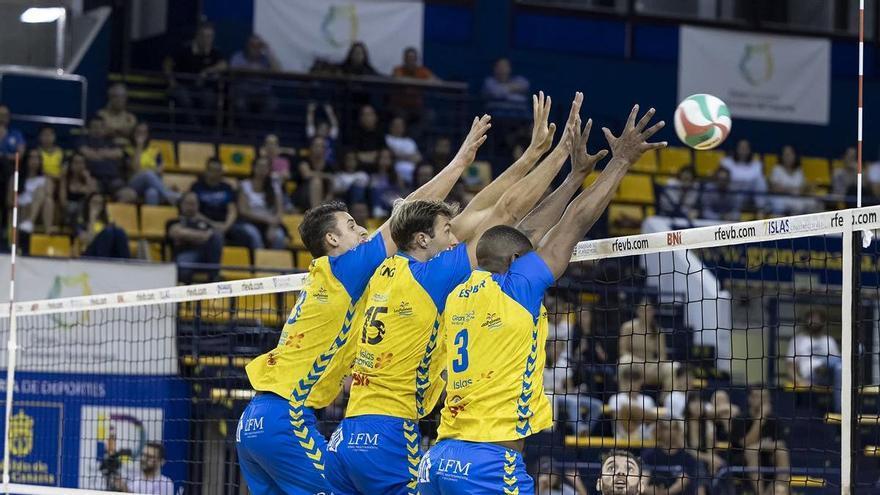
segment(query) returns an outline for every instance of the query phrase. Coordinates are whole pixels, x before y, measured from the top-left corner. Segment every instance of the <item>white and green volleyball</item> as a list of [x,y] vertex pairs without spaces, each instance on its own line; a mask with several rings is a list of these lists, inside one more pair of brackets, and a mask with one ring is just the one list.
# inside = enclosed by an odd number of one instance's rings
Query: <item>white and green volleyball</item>
[[730,133],[732,124],[730,112],[726,104],[717,97],[707,94],[694,94],[683,100],[678,106],[675,112],[674,121],[676,132],[680,140],[687,145],[698,150],[707,150],[712,149],[720,145]]

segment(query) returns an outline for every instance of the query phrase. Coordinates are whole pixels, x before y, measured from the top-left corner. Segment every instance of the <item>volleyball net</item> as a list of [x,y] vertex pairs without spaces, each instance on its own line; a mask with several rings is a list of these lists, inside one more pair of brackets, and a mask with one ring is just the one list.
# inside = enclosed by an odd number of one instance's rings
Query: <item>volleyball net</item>
[[[569,270],[545,298],[548,326],[543,384],[554,415],[553,427],[528,438],[524,454],[539,494],[579,488],[594,494],[604,455],[611,450],[626,450],[641,459],[644,485],[667,488],[678,482],[711,493],[838,493],[847,489],[873,489],[880,475],[877,458],[880,453],[880,299],[877,242],[863,244],[864,234],[880,227],[880,206],[748,222],[696,226],[676,220],[649,218],[642,227],[656,232],[579,243]],[[0,385],[12,390],[12,406],[4,416],[7,492],[20,494],[123,493],[147,492],[230,495],[244,493],[235,448],[237,422],[252,393],[243,365],[275,346],[305,275],[296,274],[196,285],[14,303],[12,320],[7,305],[0,309],[0,342],[14,342],[16,352],[0,354],[6,374]],[[348,384],[333,405],[318,412],[321,433],[328,437],[344,415]],[[425,449],[435,440],[441,402],[421,423]]]

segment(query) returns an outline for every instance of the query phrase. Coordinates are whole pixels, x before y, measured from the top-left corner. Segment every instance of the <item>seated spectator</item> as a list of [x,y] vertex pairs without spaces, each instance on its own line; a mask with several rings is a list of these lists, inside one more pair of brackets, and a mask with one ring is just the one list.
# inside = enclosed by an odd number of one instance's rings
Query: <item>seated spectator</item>
[[394,169],[406,186],[412,186],[416,164],[422,159],[416,142],[412,137],[407,136],[405,120],[401,117],[396,117],[392,119],[389,128],[389,132],[385,138],[385,143],[394,155],[395,161]]
[[240,183],[240,192],[238,200],[238,208],[240,220],[248,230],[257,229],[255,239],[258,235],[263,243],[256,248],[267,246],[272,249],[284,249],[288,241],[287,234],[281,222],[281,216],[283,212],[283,193],[279,182],[273,179],[270,172],[270,167],[267,159],[261,157],[254,161],[251,177]]
[[730,189],[738,193],[733,197],[737,200],[736,208],[740,210],[752,206],[759,211],[764,205],[765,201],[764,194],[767,190],[767,185],[764,175],[763,164],[757,155],[753,153],[749,141],[743,139],[738,142],[734,153],[722,159],[720,165],[730,173]]
[[[397,89],[390,97],[390,106],[395,113],[405,116],[407,123],[416,128],[422,127],[423,122],[433,120],[433,111],[425,108],[422,88],[415,86],[406,86]],[[413,47],[407,47],[403,53],[403,61],[402,65],[395,67],[392,74],[394,78],[402,81],[413,80],[426,81],[438,79],[429,69],[420,63],[417,49]]]
[[364,171],[360,169],[360,165],[357,158],[357,154],[353,151],[346,151],[343,155],[342,166],[341,170],[333,174],[333,193],[336,198],[349,204],[358,203],[362,203],[366,201],[366,193],[369,182],[369,175]]
[[702,207],[701,218],[708,220],[738,221],[740,216],[739,202],[735,193],[731,190],[730,179],[730,173],[727,168],[719,167],[710,182],[705,185],[701,199]]
[[171,244],[174,258],[178,265],[178,280],[183,283],[191,283],[195,272],[204,272],[212,282],[217,279],[219,272],[218,268],[198,269],[188,264],[209,264],[216,265],[220,263],[223,245],[223,231],[214,227],[217,223],[200,213],[199,195],[195,192],[184,193],[179,203],[179,217],[169,222],[167,226],[167,236]]
[[840,349],[836,341],[828,332],[825,310],[813,309],[803,316],[787,348],[785,374],[797,386],[809,386],[816,385],[833,387],[835,411],[840,411],[841,401],[841,379],[842,365]]
[[295,207],[304,211],[317,206],[332,196],[334,176],[327,165],[323,138],[315,137],[311,142],[308,158],[300,162],[297,168],[297,172],[293,178],[297,183],[297,187],[294,191],[292,200]]
[[125,474],[120,478],[121,484],[111,488],[116,491],[132,493],[139,493],[155,495],[174,495],[174,484],[170,478],[161,474],[161,468],[165,461],[164,447],[159,442],[147,442],[141,453],[139,470],[133,470]]
[[668,416],[672,419],[681,420],[685,419],[688,399],[688,392],[691,386],[692,380],[692,376],[687,367],[683,365],[677,367],[674,372],[670,390],[666,391],[662,394],[662,402],[663,406],[667,411]]
[[386,148],[379,151],[376,171],[370,175],[369,196],[373,217],[387,217],[391,212],[394,201],[403,197],[404,185],[397,175],[393,165],[393,156],[390,150]]
[[633,357],[628,355],[621,355],[618,367],[618,393],[609,398],[608,405],[611,409],[615,427],[615,438],[622,441],[635,442],[644,442],[654,438],[655,423],[658,416],[656,404],[650,396],[641,393],[644,378],[641,367],[633,365]]
[[197,196],[200,214],[209,222],[212,228],[220,234],[221,240],[225,237],[232,245],[245,246],[251,249],[256,249],[263,245],[261,235],[257,229],[249,227],[247,223],[238,221],[237,199],[237,191],[232,185],[224,180],[223,175],[222,164],[216,156],[207,160],[205,171],[193,185],[191,189]]
[[89,172],[86,163],[85,156],[75,152],[70,158],[60,182],[58,195],[63,219],[63,226],[70,226],[76,225],[87,198],[94,193],[98,192],[98,184]]
[[636,307],[636,317],[622,324],[619,331],[618,350],[618,355],[630,355],[634,366],[640,368],[646,384],[660,387],[664,391],[670,391],[674,369],[680,366],[669,358],[665,335],[657,322],[655,302],[652,298],[645,297]]
[[657,448],[649,448],[642,451],[641,457],[644,464],[651,472],[651,478],[650,485],[647,489],[648,493],[656,493],[687,495],[706,495],[706,485],[708,481],[708,476],[704,471],[697,458],[685,449],[684,429],[681,420],[661,419],[656,426]]
[[310,102],[307,106],[306,125],[306,137],[310,140],[319,137],[324,139],[326,160],[328,164],[336,164],[335,153],[336,143],[339,138],[339,126],[337,118],[333,108],[328,102],[322,106],[327,120],[321,120],[316,123],[315,112],[317,106],[314,102]]
[[492,75],[484,80],[482,91],[484,97],[487,101],[487,106],[494,117],[528,117],[529,109],[529,95],[530,83],[526,78],[520,75],[513,75],[510,61],[506,58],[500,58],[495,62]]
[[373,168],[376,164],[379,150],[385,148],[385,138],[379,129],[378,121],[378,117],[374,108],[370,105],[366,105],[361,107],[359,114],[358,127],[350,138],[350,147],[354,149],[358,154],[359,161]]
[[341,74],[351,76],[372,76],[379,75],[370,62],[366,45],[362,42],[354,42],[351,45],[345,59],[339,67]]
[[291,156],[295,154],[295,150],[291,148],[285,148],[281,146],[277,135],[273,134],[269,134],[265,137],[263,145],[260,149],[260,155],[266,157],[270,163],[273,176],[282,181],[288,181],[291,177]]
[[[19,215],[19,230],[28,234],[33,232],[37,223],[42,220],[44,231],[51,234],[56,230],[54,220],[55,204],[53,198],[53,187],[50,181],[43,174],[42,170],[41,153],[36,149],[32,149],[27,152],[24,171],[20,174],[18,187],[19,191],[18,199]],[[8,210],[11,214],[14,198],[13,184],[10,180],[9,188],[7,192],[7,204]]]
[[102,193],[108,195],[114,195],[124,184],[122,161],[124,157],[124,152],[107,134],[105,123],[101,117],[93,117],[89,124],[88,134],[84,136],[79,147],[79,152],[86,158],[88,170],[98,183]]
[[96,113],[104,122],[107,136],[115,141],[118,145],[123,146],[129,145],[132,134],[137,123],[137,117],[127,110],[127,90],[124,84],[118,83],[111,86],[108,91],[107,105]]
[[149,128],[146,123],[138,123],[134,130],[132,139],[133,145],[127,151],[131,173],[129,185],[146,204],[157,205],[163,200],[168,204],[175,205],[179,199],[179,193],[172,191],[164,185],[161,175],[163,167],[161,151],[150,142]]
[[393,69],[392,77],[400,79],[432,80],[437,78],[432,71],[420,63],[418,51],[415,47],[408,47],[404,50],[402,64]]
[[792,146],[788,145],[783,147],[780,162],[773,167],[770,179],[770,192],[783,194],[773,197],[770,203],[772,213],[779,215],[797,215],[815,210],[814,200],[803,197],[810,193],[811,187],[806,181],[800,162],[800,158]]
[[40,130],[38,139],[39,143],[38,147],[41,157],[44,175],[52,181],[56,191],[58,190],[58,184],[63,173],[64,155],[64,150],[56,144],[56,133],[53,127],[45,126]]
[[[766,389],[752,388],[748,394],[749,416],[733,429],[739,430],[733,434],[732,448],[742,449],[749,472],[753,489],[757,495],[773,495],[780,485],[784,488],[790,484],[790,462],[788,450],[782,436],[781,426],[774,416],[770,391]],[[775,472],[764,472],[761,468],[772,468]]]
[[622,450],[613,450],[604,454],[601,463],[601,472],[596,482],[596,490],[601,495],[640,495],[645,493],[647,479],[644,475],[641,460],[630,452]]
[[708,466],[709,470],[713,475],[717,475],[726,465],[725,461],[716,452],[714,438],[714,429],[707,413],[708,405],[702,399],[699,391],[691,391],[687,393],[684,420],[686,447],[698,457],[702,462]]
[[109,221],[106,209],[106,200],[104,196],[96,192],[91,192],[84,201],[80,218],[76,226],[76,237],[83,256],[105,258],[130,258],[129,239],[124,230]]
[[[164,71],[167,77],[169,94],[173,101],[183,110],[191,125],[199,125],[199,120],[193,111],[197,108],[209,113],[218,107],[218,75],[227,68],[227,63],[214,45],[215,33],[213,25],[209,23],[203,23],[198,27],[195,38],[172,57],[166,57],[164,64]],[[190,77],[178,78],[181,73]]]
[[[261,80],[257,77],[252,77],[233,83],[232,89],[234,110],[240,115],[251,113],[260,114],[276,112],[279,102],[273,93],[271,84]],[[258,34],[251,34],[243,50],[236,51],[230,59],[229,66],[233,69],[244,69],[258,71],[276,72],[281,69],[281,65],[271,48]]]
[[[724,390],[716,390],[712,395],[709,401],[705,406],[705,415],[708,427],[707,434],[707,443],[710,452],[718,452],[722,462],[729,466],[745,466],[746,462],[741,448],[733,448],[744,434],[743,426],[745,419],[740,407],[732,402],[728,393]],[[733,481],[735,485],[742,489],[748,487],[750,478],[747,474],[734,475]]]
[[589,492],[583,482],[576,469],[570,469],[564,472],[556,468],[550,457],[544,457],[539,460],[538,476],[536,481],[537,489],[536,493],[540,495],[589,495]]
[[[845,151],[841,158],[844,166],[834,169],[832,176],[831,193],[840,197],[851,196],[856,196],[857,178],[858,171],[857,152],[855,147],[848,147]],[[867,173],[869,184],[873,182],[880,182],[880,168],[868,167]],[[847,207],[855,207],[854,201]],[[872,172],[877,176],[872,178]]]
[[699,215],[700,183],[695,180],[695,173],[693,167],[688,166],[680,169],[675,178],[670,179],[662,189],[658,202],[658,214],[663,216],[694,219]]
[[0,104],[0,158],[4,158],[12,161],[17,153],[24,154],[26,143],[22,132],[18,129],[11,126],[11,115],[8,106]]

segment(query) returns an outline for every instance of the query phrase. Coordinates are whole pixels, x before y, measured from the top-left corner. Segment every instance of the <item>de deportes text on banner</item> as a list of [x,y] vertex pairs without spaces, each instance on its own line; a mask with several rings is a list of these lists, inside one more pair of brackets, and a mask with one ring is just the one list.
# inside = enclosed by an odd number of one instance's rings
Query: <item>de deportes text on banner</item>
[[680,30],[678,101],[696,93],[709,93],[721,98],[729,107],[734,118],[826,125],[829,120],[830,96],[830,67],[831,45],[828,39],[772,35],[755,32],[744,32],[682,26]]

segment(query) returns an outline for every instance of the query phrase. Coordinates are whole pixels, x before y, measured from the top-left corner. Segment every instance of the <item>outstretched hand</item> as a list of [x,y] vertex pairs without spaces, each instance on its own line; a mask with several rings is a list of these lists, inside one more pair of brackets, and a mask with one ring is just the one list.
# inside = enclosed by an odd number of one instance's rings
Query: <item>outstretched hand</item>
[[607,127],[602,129],[608,142],[613,157],[623,159],[633,165],[645,152],[662,148],[668,146],[666,141],[650,143],[646,141],[665,126],[665,122],[661,121],[646,129],[655,112],[654,108],[649,109],[643,117],[636,124],[636,119],[640,106],[635,104],[627,120],[625,127],[620,136],[615,137]]
[[485,113],[482,117],[475,117],[473,121],[470,129],[454,159],[457,161],[462,161],[468,165],[474,161],[477,152],[487,138],[487,133],[491,126],[491,117]]
[[592,155],[588,152],[587,145],[592,126],[592,119],[588,119],[586,124],[581,130],[581,121],[579,115],[576,115],[575,122],[572,131],[572,138],[570,141],[570,154],[572,162],[572,171],[585,176],[590,174],[595,168],[596,164],[604,158],[607,154],[609,150],[604,149]]
[[538,95],[533,95],[533,125],[532,136],[530,146],[534,148],[538,153],[542,155],[549,149],[552,144],[556,129],[556,125],[548,122],[552,101],[550,97],[545,95],[541,90]]

